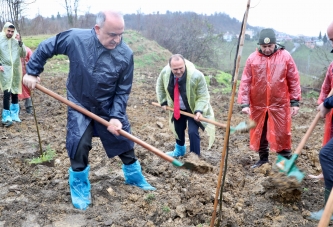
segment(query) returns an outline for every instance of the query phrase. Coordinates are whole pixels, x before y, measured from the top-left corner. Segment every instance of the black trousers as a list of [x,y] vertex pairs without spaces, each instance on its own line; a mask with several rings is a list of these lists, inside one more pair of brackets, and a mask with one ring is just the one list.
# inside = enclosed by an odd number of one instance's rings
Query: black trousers
[[7,90],[4,91],[3,104],[3,109],[8,110],[10,109],[10,96],[12,99],[12,104],[17,104],[18,102],[18,94],[13,94]]
[[186,115],[180,115],[180,117],[178,120],[174,119],[174,122],[175,130],[178,136],[179,140],[176,139],[176,143],[181,146],[184,146],[185,142],[185,131],[187,127],[187,122],[188,124],[188,132],[190,143],[190,152],[193,152],[200,156],[200,140],[199,131],[198,133],[199,126],[193,118],[185,116]]
[[325,186],[326,189],[331,190],[333,186],[333,139],[330,139],[328,143],[320,150],[319,157],[320,163],[321,165],[324,178]]
[[[92,140],[94,128],[94,124],[93,119],[90,124],[89,124],[80,141],[75,155],[74,159],[70,159],[71,165],[73,171],[83,171],[87,166],[89,162],[88,161],[89,151],[91,150],[92,146]],[[134,149],[125,152],[117,156],[122,160],[123,164],[128,165],[132,164],[137,160],[135,156]]]
[[[268,159],[269,149],[269,144],[267,138],[267,127],[268,117],[268,113],[266,113],[265,121],[264,124],[260,141],[259,150],[259,156],[264,159]],[[291,156],[291,150],[284,150],[276,152],[280,155],[288,157],[290,154]]]

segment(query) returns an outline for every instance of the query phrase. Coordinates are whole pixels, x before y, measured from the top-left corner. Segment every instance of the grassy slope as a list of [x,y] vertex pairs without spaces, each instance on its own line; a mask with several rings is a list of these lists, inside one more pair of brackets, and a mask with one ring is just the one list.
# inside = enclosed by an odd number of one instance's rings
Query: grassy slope
[[[168,59],[171,55],[171,53],[157,44],[155,41],[151,41],[146,39],[139,33],[135,31],[127,30],[123,37],[125,42],[130,46],[134,53],[134,57],[135,71],[136,74],[145,74],[158,73],[167,63]],[[68,60],[66,56],[62,55],[58,55],[49,60],[45,67],[45,72],[49,74],[63,73],[67,73],[69,69]],[[52,36],[48,35],[39,35],[37,36],[31,36],[23,37],[25,45],[31,48],[32,50],[36,49],[39,43],[48,38]]]

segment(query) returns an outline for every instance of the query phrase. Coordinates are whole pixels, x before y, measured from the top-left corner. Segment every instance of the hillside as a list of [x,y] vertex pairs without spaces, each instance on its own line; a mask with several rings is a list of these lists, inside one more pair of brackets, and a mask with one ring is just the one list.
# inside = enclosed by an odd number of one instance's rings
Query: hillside
[[[9,128],[0,127],[0,189],[0,226],[38,226],[49,227],[58,226],[65,227],[69,226],[154,227],[209,227],[218,179],[221,156],[225,135],[225,128],[216,129],[216,139],[212,148],[207,151],[208,137],[200,131],[202,154],[201,159],[213,166],[212,172],[200,174],[176,167],[136,144],[135,149],[146,178],[158,190],[154,191],[143,191],[135,187],[124,184],[124,179],[119,157],[108,159],[98,138],[93,138],[93,148],[90,153],[92,199],[93,203],[85,212],[74,209],[71,202],[68,184],[68,169],[70,165],[65,147],[67,111],[67,106],[38,91],[33,91],[33,98],[43,149],[54,149],[56,153],[54,166],[38,165],[29,165],[27,160],[39,155],[38,138],[33,117],[22,111],[20,115],[22,122]],[[323,183],[305,178],[300,185],[290,189],[280,181],[285,179],[276,176],[275,168],[276,154],[272,153],[270,157],[270,163],[256,170],[249,168],[258,160],[258,155],[248,149],[249,135],[244,133],[230,135],[227,170],[222,201],[222,227],[238,226],[245,227],[257,226],[276,227],[296,226],[315,227],[319,222],[306,220],[310,211],[317,211],[323,207]],[[174,139],[168,127],[167,114],[149,103],[156,101],[155,86],[157,76],[162,67],[167,64],[170,53],[152,41],[146,40],[137,33],[130,31],[123,36],[135,53],[135,75],[132,92],[129,99],[127,111],[132,128],[133,135],[165,152],[173,149]],[[227,119],[230,95],[222,93],[229,75],[214,69],[203,69],[210,84],[208,88],[211,95],[211,102],[217,121],[225,123]],[[49,60],[42,76],[42,85],[63,96],[66,92],[66,70],[68,70],[68,61],[63,55]],[[297,166],[307,174],[316,174],[320,172],[318,158],[324,122],[320,122],[305,147],[297,162]],[[315,98],[304,98],[301,102],[301,111],[292,123],[293,150],[301,140],[316,113],[315,109],[316,105]],[[235,103],[231,125],[247,120]],[[280,180],[278,184],[274,184],[274,179]]]

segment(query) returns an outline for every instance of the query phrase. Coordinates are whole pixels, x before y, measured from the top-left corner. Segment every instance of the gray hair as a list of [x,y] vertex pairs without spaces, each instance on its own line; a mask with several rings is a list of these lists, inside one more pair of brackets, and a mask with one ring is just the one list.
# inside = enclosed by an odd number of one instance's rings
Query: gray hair
[[96,19],[96,23],[99,27],[103,27],[104,25],[104,23],[106,19],[106,14],[118,17],[123,19],[124,21],[123,17],[123,14],[121,12],[117,11],[100,11],[97,15]]
[[171,62],[173,59],[177,60],[182,59],[184,62],[185,64],[185,58],[180,54],[176,54],[172,55],[169,59],[169,66],[171,66]]

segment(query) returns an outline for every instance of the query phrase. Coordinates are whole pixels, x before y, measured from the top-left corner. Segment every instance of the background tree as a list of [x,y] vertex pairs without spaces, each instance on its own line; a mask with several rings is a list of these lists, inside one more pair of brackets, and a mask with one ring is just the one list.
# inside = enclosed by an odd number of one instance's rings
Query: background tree
[[326,32],[323,37],[323,41],[325,45],[326,44],[328,40],[326,34]]
[[64,0],[65,2],[65,7],[67,14],[68,23],[70,27],[72,27],[76,26],[78,18],[78,14],[79,0]]
[[322,37],[321,30],[318,37],[319,40],[322,40]]
[[0,25],[2,29],[3,25],[7,22],[12,22],[20,34],[20,29],[22,24],[22,20],[24,20],[23,13],[23,11],[27,9],[27,6],[37,1],[35,0],[0,0]]

